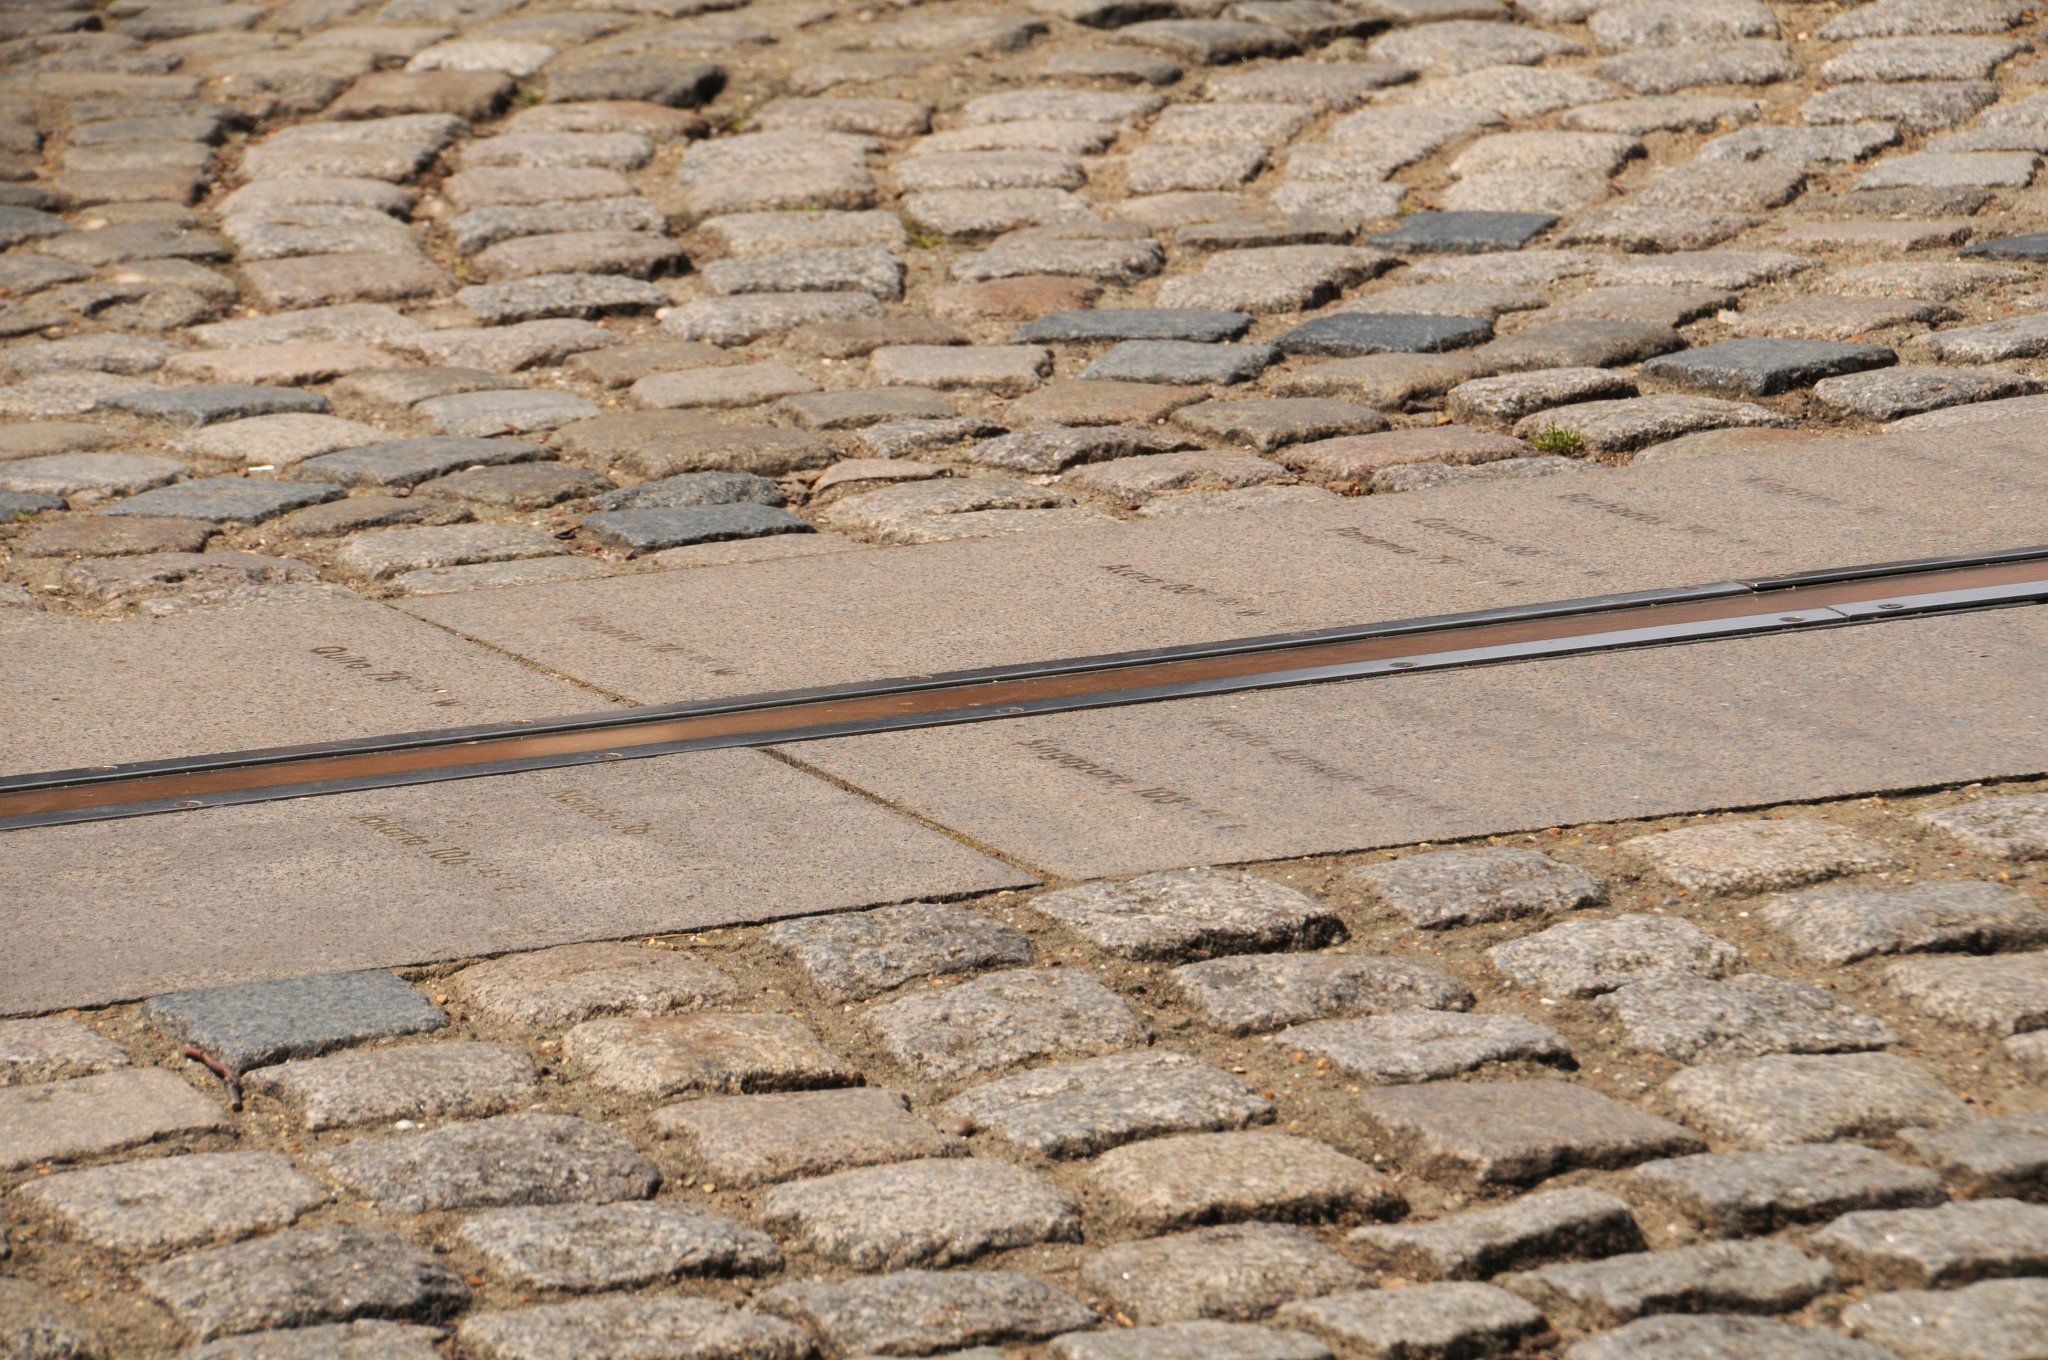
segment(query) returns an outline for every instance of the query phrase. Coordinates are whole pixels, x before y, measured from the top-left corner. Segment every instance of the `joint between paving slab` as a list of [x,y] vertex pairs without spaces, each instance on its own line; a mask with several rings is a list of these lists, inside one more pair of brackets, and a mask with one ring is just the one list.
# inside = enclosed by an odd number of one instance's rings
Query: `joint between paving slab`
[[[832,774],[777,747],[759,748],[767,755],[802,773],[822,781],[915,823],[964,847],[1032,876],[1046,886],[1061,886],[1070,880],[1021,859],[1009,852],[984,842],[966,833],[932,819],[884,796]],[[940,897],[929,897],[923,900],[944,900]]]
[[624,695],[569,673],[558,670],[434,619],[415,615],[394,608],[387,603],[386,607],[409,619],[416,619],[444,632],[457,639],[513,661],[530,671],[590,692],[612,703],[624,706],[640,706],[648,701]]

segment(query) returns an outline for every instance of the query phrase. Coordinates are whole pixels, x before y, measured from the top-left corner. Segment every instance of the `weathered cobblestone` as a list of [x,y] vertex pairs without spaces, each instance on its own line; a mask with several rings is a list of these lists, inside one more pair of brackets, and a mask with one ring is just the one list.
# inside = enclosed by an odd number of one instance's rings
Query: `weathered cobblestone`
[[1041,1058],[1100,1053],[1145,1043],[1150,1033],[1124,1002],[1091,977],[1072,970],[1035,970],[998,973],[927,995],[912,996],[870,1007],[862,1019],[891,1057],[927,1080],[953,1080]]
[[211,1130],[227,1123],[223,1108],[171,1072],[155,1068],[116,1071],[18,1087],[0,1088],[0,1169],[12,1170],[45,1161],[65,1161],[141,1145],[167,1136]]
[[58,1016],[0,1022],[0,1086],[12,1086],[89,1075],[127,1066],[130,1060],[121,1047],[74,1020]]
[[1958,1192],[1972,1197],[2007,1195],[2025,1199],[2042,1199],[2042,1176],[2048,1172],[2048,1115],[2033,1113],[1985,1119],[1944,1129],[1911,1129],[1902,1131],[1901,1140],[1915,1155],[1935,1166]]
[[986,1129],[1012,1144],[1048,1157],[1086,1156],[1132,1140],[1168,1134],[1236,1128],[1272,1118],[1272,1105],[1242,1081],[1179,1053],[1151,1051],[1113,1055],[1042,1068],[976,1086],[940,1106],[940,1113],[973,1129]]
[[1273,1044],[1310,1053],[1357,1080],[1379,1086],[1450,1078],[1498,1062],[1570,1063],[1570,1043],[1555,1031],[1516,1016],[1465,1014],[1440,1011],[1419,1011],[1359,1019],[1321,1022],[1292,1028],[1272,1037]]
[[1681,1312],[1772,1313],[1793,1311],[1837,1284],[1834,1268],[1781,1241],[1768,1241],[1715,1243],[1611,1257],[1593,1262],[1552,1265],[1500,1277],[1498,1283],[1534,1303],[1550,1322],[1587,1330],[1617,1325],[1648,1313]]
[[1743,974],[1726,980],[1674,977],[1630,983],[1598,999],[1597,1008],[1620,1023],[1629,1045],[1688,1063],[1713,1058],[1760,1056],[1767,1053],[1832,1053],[1878,1048],[1897,1042],[1898,1034],[1880,1020],[1853,1010],[1822,989],[1760,974]]
[[244,1088],[253,1095],[276,1099],[310,1130],[397,1119],[432,1119],[496,1114],[530,1096],[538,1079],[533,1062],[525,1053],[499,1045],[455,1042],[348,1053],[257,1068],[245,1074]]
[[1626,1200],[1588,1187],[1532,1193],[1502,1207],[1471,1210],[1422,1223],[1362,1227],[1351,1232],[1347,1244],[1370,1266],[1413,1280],[1481,1280],[1506,1271],[1552,1262],[1599,1258],[1642,1249],[1642,1235]]
[[906,1271],[877,1277],[833,1283],[804,1281],[784,1284],[763,1292],[750,1305],[755,1310],[798,1322],[818,1336],[828,1355],[845,1357],[890,1354],[925,1354],[998,1342],[1037,1340],[1092,1325],[1097,1320],[1092,1310],[1061,1289],[1020,1272]]
[[1886,1360],[1890,1353],[1868,1344],[1832,1333],[1798,1327],[1766,1318],[1735,1315],[1689,1316],[1671,1315],[1643,1318],[1608,1333],[1572,1344],[1563,1352],[1568,1360],[1680,1360],[1684,1357],[1712,1356],[1719,1360]]
[[1700,1139],[1680,1125],[1630,1108],[1587,1088],[1564,1081],[1444,1083],[1386,1088],[1359,1096],[1357,1106],[1364,1128],[1410,1169],[1429,1177],[1476,1185],[1527,1184],[1579,1167],[1613,1168],[1700,1149]]
[[1093,1185],[1114,1203],[1119,1218],[1142,1231],[1156,1232],[1214,1222],[1253,1220],[1314,1220],[1360,1216],[1387,1217],[1401,1210],[1401,1198],[1363,1163],[1312,1140],[1264,1132],[1193,1134],[1153,1140],[1111,1150],[1096,1161],[1088,1172]]
[[8,1354],[24,1360],[101,1360],[107,1354],[103,1342],[92,1327],[56,1292],[28,1280],[0,1276],[0,1342],[8,1346]]
[[1631,1196],[1680,1213],[1716,1235],[1733,1236],[1769,1232],[1789,1224],[1824,1221],[1855,1210],[1929,1206],[1943,1200],[1940,1178],[1860,1146],[1816,1144],[1761,1152],[1704,1154],[1644,1164],[1631,1171],[1622,1186]]
[[1050,917],[1109,953],[1128,958],[1192,959],[1232,953],[1293,948],[1315,948],[1342,937],[1343,928],[1335,913],[1295,890],[1254,877],[1203,871],[1185,871],[1043,894],[1030,900],[1033,910]]
[[1965,1108],[1921,1063],[1888,1054],[1842,1054],[1819,1056],[1778,1055],[1702,1065],[1678,1074],[1665,1084],[1666,1094],[1685,1117],[1720,1138],[1747,1147],[1771,1147],[1848,1137],[1883,1138],[1905,1127],[1946,1125],[1965,1118]]
[[20,1197],[36,1215],[56,1221],[68,1235],[119,1255],[159,1256],[209,1242],[239,1238],[289,1225],[305,1212],[327,1201],[322,1188],[294,1171],[283,1156],[265,1151],[172,1157],[109,1165],[47,1177],[22,1187]]
[[1484,1356],[1512,1350],[1519,1342],[1535,1338],[1545,1328],[1542,1314],[1521,1299],[1492,1285],[1473,1283],[1437,1283],[1392,1290],[1355,1290],[1283,1306],[1277,1320],[1308,1329],[1346,1352],[1363,1355],[1431,1357]]
[[2015,797],[1984,799],[1920,814],[1917,821],[1977,853],[2010,860],[2048,859],[2048,796],[2024,795]]
[[1877,1294],[1844,1308],[1840,1323],[1849,1333],[1901,1355],[1941,1360],[1971,1356],[2019,1356],[2035,1346],[2048,1322],[2048,1284],[2038,1280],[1999,1280],[1943,1291],[1905,1291]]
[[570,1116],[532,1112],[445,1126],[432,1132],[361,1139],[316,1155],[311,1162],[318,1171],[361,1197],[400,1213],[420,1213],[438,1209],[575,1202],[597,1203],[650,1197],[661,1181],[660,1171],[622,1135],[603,1125]]
[[1931,1208],[1865,1211],[1846,1215],[1811,1236],[1811,1246],[1834,1260],[1850,1278],[1876,1287],[1919,1288],[1964,1284],[1987,1278],[2040,1273],[2048,1267],[2048,1207],[2009,1199],[1989,1199],[1946,1204]]
[[1168,975],[1170,984],[1202,1018],[1217,1028],[1236,1034],[1254,1033],[1326,1017],[1417,1010],[1464,1010],[1473,1004],[1472,992],[1460,982],[1434,968],[1402,958],[1333,952],[1298,955],[1288,954],[1220,959],[1178,967]]
[[1570,919],[1540,933],[1498,945],[1487,954],[1497,972],[1549,996],[1589,996],[1635,983],[1692,976],[1723,977],[1734,968],[1739,956],[1735,947],[1687,922],[1658,916],[1640,914],[1598,919]]
[[838,1172],[824,1177],[778,1185],[761,1195],[757,1208],[764,1222],[799,1248],[863,1271],[960,1264],[988,1252],[1043,1242],[1080,1240],[1080,1222],[1073,1200],[1032,1172],[984,1157],[910,1161]]
[[1141,1325],[1205,1318],[1252,1322],[1285,1304],[1363,1285],[1363,1272],[1298,1228],[1272,1224],[1254,1223],[1211,1227],[1111,1247],[1087,1259],[1078,1275],[1081,1290]]
[[1887,966],[1883,983],[1917,1010],[1934,1019],[1984,1033],[2004,1036],[2048,1027],[2048,951],[1983,958],[1925,958],[1909,960]]
[[1717,824],[1643,837],[1629,843],[1632,852],[1678,886],[1702,893],[1752,892],[1793,887],[1846,873],[1897,868],[1898,859],[1882,846],[1848,829],[1810,819]]
[[803,1022],[781,1013],[708,1013],[593,1019],[570,1030],[562,1044],[568,1057],[589,1070],[595,1082],[606,1089],[630,1096],[663,1096],[692,1091],[733,1093],[858,1084],[859,1071],[824,1048]]
[[[520,1310],[478,1313],[464,1321],[456,1335],[464,1351],[491,1360],[551,1360],[555,1357],[624,1349],[625,1353],[659,1353],[657,1346],[680,1354],[732,1356],[737,1360],[801,1360],[811,1349],[800,1328],[780,1320],[752,1315],[710,1299],[666,1297],[613,1297],[544,1305]],[[674,1351],[678,1337],[688,1337],[685,1351]]]
[[199,1251],[143,1270],[137,1276],[145,1293],[159,1300],[199,1340],[269,1329],[351,1321],[357,1318],[394,1318],[430,1321],[464,1306],[470,1294],[459,1278],[390,1232],[352,1226],[292,1230],[251,1242]]
[[824,994],[833,1000],[863,1000],[917,979],[1006,965],[1027,965],[1034,961],[1030,943],[1022,933],[977,913],[944,905],[912,904],[853,915],[831,916],[780,923],[768,929],[763,937],[792,956]]
[[694,1100],[657,1110],[651,1122],[656,1131],[678,1143],[693,1167],[721,1184],[748,1187],[887,1162],[966,1154],[965,1143],[909,1113],[905,1096],[872,1088]]
[[1931,881],[1903,886],[1852,885],[1818,887],[1790,894],[1765,905],[1758,913],[1767,925],[1789,939],[1805,957],[1838,966],[1875,955],[1937,951],[1985,952],[2048,942],[2048,912],[2019,890],[1997,884],[1962,881]]
[[783,1259],[770,1238],[756,1230],[685,1205],[668,1202],[631,1202],[597,1205],[559,1205],[492,1210],[467,1219],[457,1234],[486,1259],[493,1273],[524,1288],[583,1291],[636,1286],[684,1276],[761,1275],[779,1269]]

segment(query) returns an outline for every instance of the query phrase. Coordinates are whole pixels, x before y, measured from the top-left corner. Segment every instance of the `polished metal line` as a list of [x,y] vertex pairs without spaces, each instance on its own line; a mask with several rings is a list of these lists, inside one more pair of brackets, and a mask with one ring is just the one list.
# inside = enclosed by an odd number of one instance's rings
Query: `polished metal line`
[[576,716],[539,723],[512,723],[0,778],[0,831],[741,746],[763,746],[1261,689],[1808,629],[2048,601],[2048,546],[1556,602],[1179,647]]

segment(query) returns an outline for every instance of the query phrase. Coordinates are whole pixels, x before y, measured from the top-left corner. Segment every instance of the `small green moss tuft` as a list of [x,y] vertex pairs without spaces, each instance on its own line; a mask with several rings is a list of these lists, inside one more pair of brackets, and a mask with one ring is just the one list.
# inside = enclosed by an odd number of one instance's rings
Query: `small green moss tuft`
[[1536,451],[1543,454],[1573,457],[1581,456],[1585,451],[1585,440],[1580,432],[1552,424],[1529,441]]
[[935,249],[946,245],[947,238],[941,233],[933,232],[905,217],[903,221],[908,246],[915,249]]

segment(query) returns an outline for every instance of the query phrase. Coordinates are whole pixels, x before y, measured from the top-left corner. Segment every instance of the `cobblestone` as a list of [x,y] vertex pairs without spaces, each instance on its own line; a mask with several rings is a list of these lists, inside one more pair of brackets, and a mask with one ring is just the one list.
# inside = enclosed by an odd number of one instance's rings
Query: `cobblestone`
[[1168,1134],[1237,1128],[1271,1119],[1273,1106],[1243,1082],[1180,1053],[1152,1051],[1108,1056],[1041,1068],[973,1087],[940,1106],[941,1113],[974,1129],[990,1130],[1009,1144],[1049,1157],[1084,1157],[1133,1140]]
[[1961,1360],[1965,1357],[2019,1357],[2035,1346],[2044,1327],[2048,1327],[2048,1284],[2035,1280],[1999,1280],[1946,1291],[1904,1291],[1873,1295],[1844,1308],[1840,1324],[1851,1334],[1900,1355],[1937,1360]]
[[778,1185],[760,1196],[757,1208],[764,1222],[798,1247],[838,1263],[869,1271],[963,1263],[987,1252],[1051,1241],[1079,1241],[1082,1231],[1073,1200],[1031,1172],[986,1158],[912,1160],[838,1172],[824,1177]]
[[1900,1139],[1917,1157],[1933,1165],[1959,1193],[1972,1197],[2005,1196],[2040,1200],[2043,1174],[2048,1172],[2048,1115],[2033,1113],[1984,1119],[1943,1129],[1903,1130]]
[[1298,1026],[1273,1037],[1274,1043],[1318,1055],[1352,1078],[1376,1085],[1438,1080],[1502,1062],[1570,1063],[1571,1044],[1559,1033],[1519,1017],[1424,1011]]
[[400,1213],[421,1213],[439,1209],[576,1202],[600,1203],[649,1197],[662,1180],[659,1172],[624,1136],[602,1125],[565,1115],[531,1112],[445,1126],[432,1132],[361,1139],[316,1155],[311,1162],[323,1174],[363,1198]]
[[0,1021],[0,1087],[46,1082],[101,1073],[128,1066],[130,1059],[122,1048],[76,1020],[62,1017]]
[[569,1031],[562,1044],[565,1055],[586,1069],[600,1087],[626,1095],[665,1096],[687,1091],[733,1093],[858,1084],[859,1071],[824,1048],[810,1029],[794,1017],[778,1013],[703,1013],[589,1019]]
[[1437,929],[1567,911],[1605,902],[1606,888],[1595,876],[1535,851],[1505,849],[1442,851],[1411,855],[1352,871],[1348,880],[1373,900],[1392,908],[1418,928]]
[[1628,843],[1630,851],[1676,885],[1699,893],[1743,893],[1789,888],[1848,873],[1898,868],[1897,858],[1885,847],[1845,827],[1808,819],[1715,824],[1642,837]]
[[485,1258],[493,1274],[522,1287],[577,1292],[642,1285],[680,1277],[759,1275],[779,1270],[783,1259],[771,1239],[759,1231],[685,1205],[667,1202],[629,1202],[597,1205],[570,1204],[495,1210],[470,1217],[459,1229],[459,1238]]
[[143,1291],[162,1302],[198,1340],[275,1328],[344,1322],[359,1318],[433,1320],[466,1304],[470,1293],[460,1279],[391,1232],[339,1225],[281,1233],[252,1242],[202,1250],[138,1272]]
[[1285,1305],[1278,1314],[1280,1321],[1307,1328],[1348,1353],[1380,1357],[1419,1357],[1485,1356],[1511,1351],[1521,1341],[1533,1339],[1544,1330],[1544,1318],[1531,1306],[1502,1289],[1481,1283],[1441,1283],[1418,1285],[1397,1290],[1354,1290]]
[[1598,999],[1598,1008],[1621,1024],[1628,1044],[1683,1062],[1778,1053],[1829,1053],[1881,1048],[1897,1041],[1899,1035],[1880,1020],[1852,1010],[1821,989],[1760,974],[1743,974],[1723,981],[1677,977],[1630,983]]
[[1186,960],[1239,952],[1318,947],[1342,937],[1342,925],[1334,912],[1296,891],[1257,877],[1202,871],[1147,875],[1119,884],[1096,885],[1039,895],[1029,905],[1107,952],[1126,958]]
[[1785,1242],[1767,1241],[1713,1243],[1611,1257],[1593,1262],[1552,1265],[1500,1277],[1499,1284],[1534,1303],[1552,1323],[1588,1330],[1617,1325],[1648,1313],[1774,1313],[1794,1311],[1837,1285],[1834,1268]]
[[1846,885],[1814,888],[1780,897],[1758,912],[1767,925],[1790,940],[1804,956],[1836,966],[1876,955],[1940,951],[1987,952],[2048,942],[2048,914],[2021,891],[1997,884],[1963,881],[1932,881],[1902,886]]
[[1818,1056],[1777,1055],[1703,1065],[1683,1071],[1666,1083],[1666,1094],[1686,1118],[1718,1137],[1743,1147],[1772,1147],[1842,1138],[1884,1138],[1903,1128],[1951,1124],[1965,1118],[1965,1107],[1918,1062],[1889,1054],[1846,1054]]
[[[632,1353],[659,1353],[656,1347],[691,1356],[729,1356],[739,1360],[801,1360],[810,1350],[809,1341],[794,1324],[752,1315],[711,1299],[667,1297],[611,1297],[545,1305],[526,1309],[477,1313],[463,1322],[456,1335],[464,1351],[491,1360],[550,1360],[559,1356],[595,1353],[600,1347]],[[689,1337],[684,1349],[676,1350],[678,1337]]]
[[265,1151],[178,1156],[107,1165],[50,1176],[24,1185],[17,1194],[34,1215],[57,1222],[68,1235],[119,1256],[157,1257],[214,1241],[231,1240],[287,1226],[329,1197],[319,1186],[294,1171],[285,1156]]
[[828,999],[864,1000],[914,980],[999,966],[1023,966],[1034,961],[1030,942],[1023,934],[988,917],[959,908],[928,904],[913,904],[863,913],[779,923],[764,933],[766,939],[792,956]]
[[1300,1229],[1282,1225],[1255,1223],[1209,1227],[1110,1247],[1085,1260],[1078,1275],[1080,1289],[1142,1326],[1208,1317],[1235,1321],[1255,1321],[1285,1304],[1363,1285],[1363,1272]]
[[1930,1208],[1865,1211],[1846,1215],[1812,1235],[1811,1246],[1833,1259],[1851,1279],[1884,1288],[1948,1287],[2001,1276],[2037,1274],[2048,1268],[2048,1207],[2009,1199],[1990,1199],[1951,1203]]
[[276,1100],[310,1130],[399,1119],[432,1119],[496,1114],[530,1095],[538,1077],[533,1063],[525,1053],[498,1045],[456,1042],[362,1051],[257,1068],[245,1074],[244,1089],[255,1095]]
[[965,1154],[967,1145],[908,1112],[908,1100],[900,1093],[869,1089],[849,1089],[693,1100],[659,1109],[651,1120],[654,1130],[679,1144],[691,1165],[722,1184],[744,1188],[884,1163]]
[[1532,1193],[1504,1206],[1465,1211],[1427,1222],[1358,1228],[1350,1234],[1346,1242],[1367,1265],[1412,1280],[1482,1280],[1507,1271],[1552,1262],[1600,1258],[1642,1249],[1642,1236],[1627,1201],[1602,1191],[1582,1187]]
[[1942,1022],[1993,1035],[2009,1035],[2048,1027],[2048,951],[1986,958],[1923,958],[1892,964],[1884,972],[1885,987],[1901,996],[1917,1011]]
[[1635,1110],[1585,1087],[1563,1081],[1444,1083],[1384,1088],[1359,1097],[1357,1108],[1364,1128],[1410,1168],[1426,1176],[1476,1185],[1527,1184],[1579,1167],[1613,1168],[1700,1149],[1699,1138],[1678,1124]]
[[1824,1221],[1855,1210],[1930,1206],[1944,1199],[1940,1178],[1860,1146],[1816,1144],[1760,1152],[1703,1154],[1644,1164],[1629,1172],[1623,1187],[1631,1196],[1682,1215],[1715,1235],[1732,1236],[1767,1233],[1792,1224]]
[[1676,979],[1692,976],[1715,978],[1726,976],[1736,965],[1740,954],[1734,946],[1685,921],[1644,914],[1631,914],[1607,918],[1566,920],[1539,933],[1498,945],[1488,952],[1488,959],[1500,974],[1551,996],[1591,996],[1654,979]]
[[1564,1353],[1568,1360],[1683,1360],[1687,1357],[1712,1356],[1721,1360],[1883,1360],[1889,1355],[1873,1346],[1834,1334],[1798,1327],[1767,1318],[1732,1315],[1699,1316],[1666,1315],[1640,1319],[1601,1336],[1573,1343]]
[[862,1021],[892,1058],[927,1080],[954,1080],[1041,1058],[1101,1053],[1145,1043],[1149,1031],[1128,1006],[1094,978],[1066,969],[1004,971],[929,994],[911,996],[870,1007]]
[[2001,859],[2022,860],[2048,858],[2048,796],[2024,795],[2015,797],[1980,799],[1951,808],[1918,814],[1916,821],[1974,852]]
[[1213,1026],[1233,1034],[1257,1033],[1324,1017],[1418,1010],[1463,1010],[1473,1005],[1473,994],[1462,983],[1432,967],[1396,957],[1341,953],[1219,959],[1176,968],[1169,976],[1170,984],[1196,1013]]
[[60,1081],[0,1089],[0,1169],[12,1170],[42,1162],[72,1160],[145,1144],[165,1137],[211,1130],[227,1123],[221,1107],[170,1072],[155,1067],[107,1072]]
[[818,1336],[829,1356],[926,1354],[1006,1341],[1032,1341],[1090,1326],[1097,1320],[1093,1311],[1064,1290],[1033,1277],[1016,1272],[934,1271],[916,1270],[842,1282],[791,1282],[763,1292],[750,1305],[756,1310],[798,1322]]

